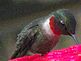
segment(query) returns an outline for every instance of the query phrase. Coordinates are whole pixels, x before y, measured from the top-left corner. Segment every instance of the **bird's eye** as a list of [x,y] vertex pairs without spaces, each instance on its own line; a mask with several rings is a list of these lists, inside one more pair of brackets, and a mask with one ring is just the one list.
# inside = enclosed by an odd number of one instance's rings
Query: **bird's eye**
[[59,22],[64,25],[64,21],[62,20]]

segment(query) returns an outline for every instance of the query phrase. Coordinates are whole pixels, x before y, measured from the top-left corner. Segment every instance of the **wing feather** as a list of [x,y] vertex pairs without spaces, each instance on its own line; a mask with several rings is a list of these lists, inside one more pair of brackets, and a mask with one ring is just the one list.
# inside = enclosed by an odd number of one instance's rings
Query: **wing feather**
[[34,25],[34,26],[27,27],[27,26],[21,31],[22,32],[18,34],[16,45],[17,45],[17,49],[16,50],[12,56],[11,59],[22,56],[24,56],[29,49],[30,49],[32,45],[35,41],[37,37],[38,32],[36,28],[38,28],[38,25]]

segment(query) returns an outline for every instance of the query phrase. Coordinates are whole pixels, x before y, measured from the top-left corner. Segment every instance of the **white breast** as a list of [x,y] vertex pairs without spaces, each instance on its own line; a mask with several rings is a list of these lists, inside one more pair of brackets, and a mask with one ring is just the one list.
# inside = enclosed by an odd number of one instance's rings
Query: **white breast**
[[51,29],[50,28],[50,24],[49,26],[50,20],[50,18],[48,18],[43,24],[43,30],[44,30],[46,34],[53,35],[53,33]]

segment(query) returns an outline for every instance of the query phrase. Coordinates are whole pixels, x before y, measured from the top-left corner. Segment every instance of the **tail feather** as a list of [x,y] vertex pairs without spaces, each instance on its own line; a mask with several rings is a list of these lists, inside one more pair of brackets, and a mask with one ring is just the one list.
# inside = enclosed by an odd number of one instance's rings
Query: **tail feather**
[[[29,38],[29,37],[26,38],[23,43],[20,47],[20,48],[17,49],[11,57],[10,59],[15,59],[13,58],[21,57],[25,55],[26,55],[27,51],[31,48],[32,44],[35,42],[37,33],[34,34],[34,35]],[[26,44],[26,41],[30,41],[28,42]]]

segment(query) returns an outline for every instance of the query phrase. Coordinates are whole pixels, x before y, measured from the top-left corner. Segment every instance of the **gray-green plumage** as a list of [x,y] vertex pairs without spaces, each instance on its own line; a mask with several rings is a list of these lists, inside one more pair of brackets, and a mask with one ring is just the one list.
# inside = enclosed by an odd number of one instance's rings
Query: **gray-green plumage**
[[[54,13],[56,13],[56,17],[60,20],[58,21],[63,21],[65,26],[67,26],[65,27],[69,29],[66,29],[69,31],[67,32],[74,33],[75,35],[76,22],[76,21],[73,15],[68,9],[63,9],[65,10],[60,10]],[[66,34],[66,31],[65,32]]]
[[54,26],[55,30],[54,31],[58,33],[58,27],[61,31],[61,34],[66,35],[71,35],[72,37],[72,34],[75,34],[76,22],[74,17],[70,12],[69,10],[65,9],[62,9],[58,10],[54,12],[53,12],[47,16],[42,18],[36,19],[36,20],[32,22],[28,25],[25,27],[24,28],[18,35],[16,45],[17,43],[17,48],[15,52],[12,56],[11,59],[18,57],[23,56],[30,50],[34,53],[39,53],[44,54],[48,52],[56,45],[59,40],[60,35],[54,34],[55,33],[51,31],[53,30],[50,28],[50,22],[49,24],[50,20],[50,19],[53,15],[54,17],[54,21],[53,19],[54,23]]

